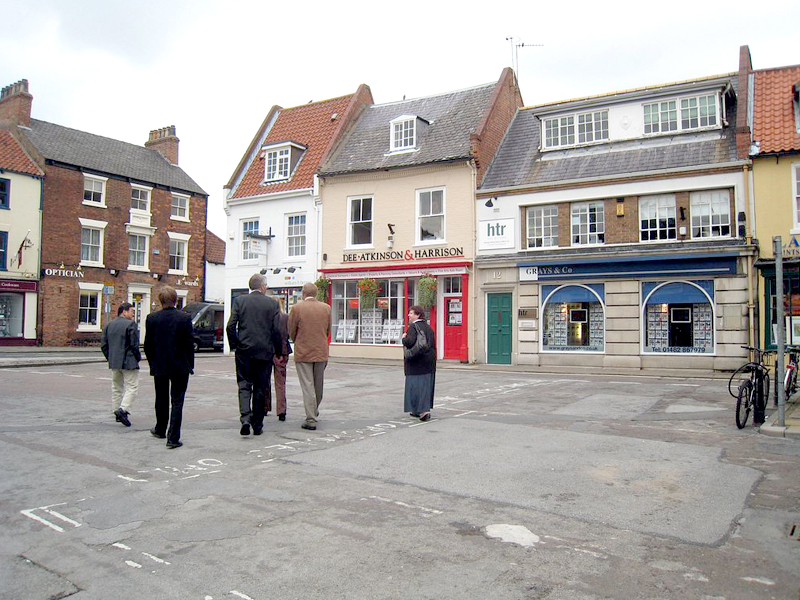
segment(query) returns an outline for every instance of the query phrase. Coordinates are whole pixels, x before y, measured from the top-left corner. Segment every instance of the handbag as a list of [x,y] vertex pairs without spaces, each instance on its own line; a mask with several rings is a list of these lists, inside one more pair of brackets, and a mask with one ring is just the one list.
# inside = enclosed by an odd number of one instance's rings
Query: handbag
[[431,347],[424,329],[418,327],[414,324],[417,334],[414,345],[410,348],[404,346],[404,357],[407,359],[412,359],[424,352],[425,352]]

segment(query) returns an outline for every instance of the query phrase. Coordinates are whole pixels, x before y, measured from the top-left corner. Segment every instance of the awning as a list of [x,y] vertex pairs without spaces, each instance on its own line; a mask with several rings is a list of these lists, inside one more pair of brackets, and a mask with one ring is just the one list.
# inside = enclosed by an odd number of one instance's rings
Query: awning
[[647,300],[647,304],[709,304],[709,299],[701,290],[694,286],[686,283],[678,282],[667,284],[659,288],[651,294]]
[[547,300],[547,302],[562,303],[583,303],[598,302],[597,296],[590,290],[580,286],[565,286],[552,294]]

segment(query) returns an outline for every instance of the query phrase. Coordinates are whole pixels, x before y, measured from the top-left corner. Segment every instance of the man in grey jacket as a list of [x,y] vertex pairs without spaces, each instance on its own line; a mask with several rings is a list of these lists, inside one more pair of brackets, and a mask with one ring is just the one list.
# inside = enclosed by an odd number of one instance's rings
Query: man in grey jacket
[[138,327],[134,320],[134,308],[129,302],[123,302],[118,308],[118,317],[105,326],[102,336],[101,349],[108,362],[112,375],[112,407],[116,420],[127,427],[132,426],[129,419],[130,409],[138,394],[140,353]]

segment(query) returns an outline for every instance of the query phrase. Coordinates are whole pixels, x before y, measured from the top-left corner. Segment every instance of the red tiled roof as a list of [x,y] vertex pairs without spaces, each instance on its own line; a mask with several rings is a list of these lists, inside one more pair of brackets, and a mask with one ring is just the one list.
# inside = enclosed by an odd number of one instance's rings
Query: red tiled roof
[[20,145],[7,130],[0,130],[0,169],[4,169],[20,173],[37,176],[45,175],[24,151]]
[[753,139],[760,144],[760,153],[771,153],[800,150],[800,135],[797,131],[793,100],[793,85],[800,83],[800,65],[786,67],[754,71],[753,130]]
[[[263,184],[265,172],[265,160],[260,149],[236,189],[233,198],[240,198],[284,191],[309,188],[313,187],[313,176],[334,133],[355,94],[281,110],[262,145],[273,142],[292,141],[304,145],[307,149],[291,178],[287,181],[267,184]],[[338,116],[336,120],[330,120],[335,112]]]
[[208,229],[206,231],[206,261],[217,264],[224,264],[225,258],[226,245],[224,241]]

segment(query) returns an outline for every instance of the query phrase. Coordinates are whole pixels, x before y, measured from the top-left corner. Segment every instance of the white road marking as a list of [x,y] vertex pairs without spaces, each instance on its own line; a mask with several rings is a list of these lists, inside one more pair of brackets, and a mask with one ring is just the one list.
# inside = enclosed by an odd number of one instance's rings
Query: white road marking
[[671,386],[686,387],[700,387],[700,385],[698,384],[686,384],[681,383],[677,384],[667,384]]
[[773,586],[777,584],[773,581],[764,577],[742,577],[741,579],[746,582],[750,582],[757,583],[769,586]]
[[20,511],[23,515],[31,519],[39,522],[59,532],[64,532],[64,529],[59,526],[52,523],[30,512],[37,509],[29,509]]
[[72,524],[76,528],[81,526],[81,523],[77,522],[55,511],[50,510],[45,508],[45,512],[55,517],[60,519],[65,522]]
[[642,383],[641,382],[637,382],[617,381],[611,381],[610,384],[631,385],[642,385]]
[[134,568],[138,568],[141,569],[142,567],[142,565],[133,561],[129,560],[126,560],[125,563],[130,566]]
[[421,506],[411,505],[401,501],[398,501],[378,496],[370,496],[366,498],[362,498],[362,500],[376,500],[381,502],[388,503],[403,507],[421,511],[433,514],[443,514],[443,512],[439,510],[425,507]]
[[119,476],[117,477],[127,481],[136,482],[146,482],[149,480],[143,479],[137,479],[121,475],[117,475]]
[[385,434],[387,432],[385,431],[381,431],[381,432],[370,434],[370,437],[372,437]]
[[247,596],[247,595],[235,590],[231,590],[230,593],[241,598],[245,600],[253,600],[251,597]]
[[171,564],[171,563],[158,557],[153,555],[146,552],[142,552],[141,554],[145,556],[158,563],[169,565]]
[[128,546],[124,544],[120,543],[115,543],[111,546],[121,549],[126,550],[130,550],[132,549]]

